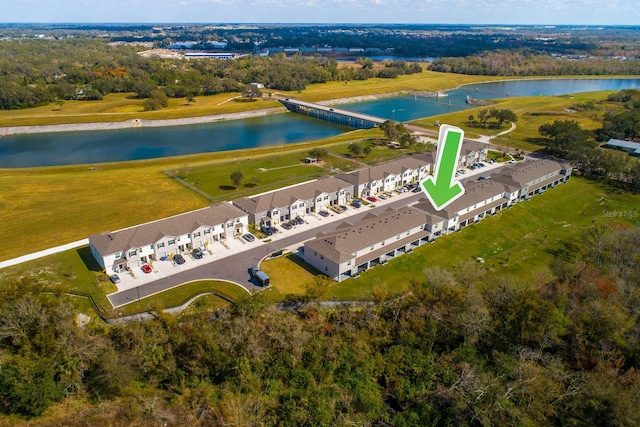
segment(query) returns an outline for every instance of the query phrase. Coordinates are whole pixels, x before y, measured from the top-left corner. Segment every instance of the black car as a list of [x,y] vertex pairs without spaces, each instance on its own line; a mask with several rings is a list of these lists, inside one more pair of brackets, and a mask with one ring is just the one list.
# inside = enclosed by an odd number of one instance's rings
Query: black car
[[200,250],[196,248],[192,252],[193,257],[196,259],[201,259],[203,258],[203,254]]
[[180,265],[185,263],[185,260],[183,256],[179,254],[177,254],[173,256],[173,260],[176,264]]
[[323,216],[324,217],[328,217],[330,215],[329,212],[322,210],[323,211],[319,211],[319,215]]
[[304,220],[301,217],[297,216],[298,217],[294,218],[295,224],[296,222],[299,226],[300,225],[304,224]]
[[288,230],[292,229],[293,226],[292,225],[290,222],[286,222],[286,223],[281,224],[281,227],[286,230]]
[[249,233],[242,236],[242,238],[248,242],[252,242],[255,241],[255,237],[251,234]]

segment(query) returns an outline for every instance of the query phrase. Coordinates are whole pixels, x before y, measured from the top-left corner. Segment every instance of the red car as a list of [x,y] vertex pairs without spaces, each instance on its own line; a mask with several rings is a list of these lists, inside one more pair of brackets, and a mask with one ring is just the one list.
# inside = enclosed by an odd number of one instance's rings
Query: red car
[[144,273],[148,274],[152,272],[152,268],[147,264],[144,264],[141,268]]
[[371,202],[376,202],[378,201],[376,197],[372,196],[368,196],[370,197],[367,197],[367,201],[368,200]]

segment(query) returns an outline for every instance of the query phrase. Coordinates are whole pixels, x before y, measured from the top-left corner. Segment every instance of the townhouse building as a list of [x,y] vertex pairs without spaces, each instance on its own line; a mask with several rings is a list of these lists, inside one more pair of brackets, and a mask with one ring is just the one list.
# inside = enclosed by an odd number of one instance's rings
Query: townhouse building
[[496,214],[502,210],[562,183],[567,182],[571,174],[571,166],[551,160],[542,160],[516,164],[495,176],[465,183],[465,194],[441,210],[437,211],[425,197],[416,204],[395,210],[390,209],[378,216],[370,214],[357,224],[343,223],[333,232],[321,233],[304,245],[304,260],[334,280],[340,281],[431,241],[442,235],[457,231],[488,216]]
[[139,267],[152,261],[166,259],[175,254],[186,252],[198,247],[207,246],[215,242],[240,236],[248,231],[248,215],[244,212],[227,202],[222,202],[201,209],[117,231],[106,231],[89,237],[90,249],[93,256],[108,274],[116,273]]
[[417,182],[424,179],[429,175],[432,165],[427,161],[427,157],[420,157],[414,155],[398,159],[390,162],[351,172],[338,174],[336,178],[349,183],[353,186],[353,194],[359,197],[366,197],[387,191],[392,191],[400,187],[413,182]]
[[233,204],[248,215],[249,221],[262,227],[269,227],[296,217],[302,217],[308,214],[322,210],[329,206],[346,204],[353,198],[353,185],[333,177],[328,177],[262,194],[234,200]]
[[337,281],[346,279],[403,253],[408,252],[419,246],[428,242],[429,232],[425,230],[425,224],[430,221],[429,215],[418,209],[408,206],[397,209],[390,208],[386,211],[378,215],[370,213],[357,223],[342,222],[334,231],[327,233],[320,233],[313,239],[304,243],[303,259],[323,273]]

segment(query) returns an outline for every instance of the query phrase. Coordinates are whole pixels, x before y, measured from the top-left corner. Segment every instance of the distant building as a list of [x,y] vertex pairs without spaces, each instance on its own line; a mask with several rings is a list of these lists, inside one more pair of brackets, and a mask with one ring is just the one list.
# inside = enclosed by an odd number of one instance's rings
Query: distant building
[[640,156],[640,143],[634,142],[615,139],[611,139],[603,146],[607,148],[611,148],[623,151],[635,156]]
[[203,52],[190,52],[185,54],[185,58],[196,58],[194,59],[202,58],[225,59],[235,59],[238,55],[235,53],[225,53]]

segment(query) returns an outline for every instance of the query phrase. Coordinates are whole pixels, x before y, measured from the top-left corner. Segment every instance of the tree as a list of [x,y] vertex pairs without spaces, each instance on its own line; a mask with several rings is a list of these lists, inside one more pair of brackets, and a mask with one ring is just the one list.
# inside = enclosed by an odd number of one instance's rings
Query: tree
[[319,160],[324,158],[327,157],[328,153],[329,153],[328,149],[324,148],[317,147],[312,149],[308,152],[310,156]]
[[372,148],[369,146],[365,146],[362,151],[365,157],[366,157],[372,152]]
[[586,131],[583,130],[578,122],[574,120],[556,120],[551,124],[549,123],[539,126],[539,133],[549,139],[545,146],[550,149],[562,152],[566,152],[578,149],[579,147],[587,145],[588,139]]
[[517,122],[517,115],[512,110],[506,109],[501,109],[499,110],[492,110],[493,116],[498,122],[498,126],[501,126],[504,121],[508,122],[513,123]]
[[240,186],[244,177],[241,171],[237,170],[230,175],[230,178],[233,184],[236,189]]
[[243,97],[247,98],[250,102],[254,100],[254,98],[259,97],[263,94],[262,93],[258,87],[254,85],[249,85],[247,86],[246,86],[242,94]]
[[362,152],[362,146],[359,144],[354,142],[354,143],[349,144],[348,149],[349,152],[354,156],[360,156],[360,155]]
[[186,99],[189,106],[192,102],[195,102],[195,95],[194,97],[193,93],[190,93],[186,95]]

